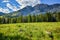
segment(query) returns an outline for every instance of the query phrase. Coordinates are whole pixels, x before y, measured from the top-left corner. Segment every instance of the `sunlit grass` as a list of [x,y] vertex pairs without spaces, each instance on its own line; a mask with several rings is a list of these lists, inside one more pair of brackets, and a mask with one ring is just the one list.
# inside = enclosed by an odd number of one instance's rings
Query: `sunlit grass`
[[[0,35],[0,38],[1,40],[51,40],[50,36],[49,36],[50,34],[47,33],[51,33],[52,31],[53,35],[52,36],[54,36],[54,40],[60,40],[60,22],[41,22],[41,23],[16,23],[16,24],[0,24],[0,32],[2,35]],[[3,39],[3,38],[5,38]],[[3,36],[3,37],[2,36]],[[2,38],[1,38],[2,37]]]

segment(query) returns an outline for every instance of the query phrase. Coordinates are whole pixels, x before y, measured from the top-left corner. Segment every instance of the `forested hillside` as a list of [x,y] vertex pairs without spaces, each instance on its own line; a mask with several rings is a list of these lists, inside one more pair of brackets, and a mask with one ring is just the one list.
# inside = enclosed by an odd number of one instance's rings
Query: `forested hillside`
[[27,23],[32,22],[59,22],[60,20],[60,12],[56,12],[52,13],[48,12],[44,14],[41,13],[38,15],[33,14],[33,15],[30,14],[26,16],[23,16],[22,14],[18,17],[8,17],[4,16],[0,17],[0,23],[22,23],[29,22]]

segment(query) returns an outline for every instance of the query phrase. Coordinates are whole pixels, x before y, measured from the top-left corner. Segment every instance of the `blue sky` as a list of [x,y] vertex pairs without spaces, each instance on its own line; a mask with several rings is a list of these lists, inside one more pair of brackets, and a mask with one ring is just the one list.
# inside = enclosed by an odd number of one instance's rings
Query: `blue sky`
[[41,3],[48,4],[53,4],[60,3],[60,0],[41,0]]

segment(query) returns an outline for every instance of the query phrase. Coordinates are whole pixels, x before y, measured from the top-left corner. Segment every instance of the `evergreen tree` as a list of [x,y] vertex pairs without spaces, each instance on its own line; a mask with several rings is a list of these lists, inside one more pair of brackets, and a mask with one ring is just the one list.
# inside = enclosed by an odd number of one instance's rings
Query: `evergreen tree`
[[46,13],[45,16],[47,22],[52,22],[53,20],[53,15],[49,12],[50,13]]
[[30,14],[26,17],[28,18],[28,22],[32,22],[32,16]]
[[56,19],[59,23],[60,21],[60,12],[56,13]]
[[36,17],[34,13],[31,17],[32,18],[32,22],[36,22]]

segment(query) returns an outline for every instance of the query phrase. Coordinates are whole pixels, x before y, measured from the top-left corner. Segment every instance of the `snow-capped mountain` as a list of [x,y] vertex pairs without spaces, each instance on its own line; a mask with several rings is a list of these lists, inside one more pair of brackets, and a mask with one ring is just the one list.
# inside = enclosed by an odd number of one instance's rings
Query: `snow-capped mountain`
[[60,4],[55,4],[51,5],[45,4],[38,4],[33,7],[31,6],[27,6],[22,9],[15,12],[10,13],[5,16],[8,17],[17,17],[21,15],[21,13],[24,17],[25,16],[29,14],[33,15],[33,14],[37,15],[41,13],[43,13],[43,14],[47,12],[52,12],[50,13],[56,12],[60,12]]
[[8,13],[20,10],[21,9],[22,9],[27,6],[32,6],[32,7],[38,4],[40,4],[40,0],[32,0],[34,1],[30,0],[0,0],[0,12],[7,13]]
[[[14,15],[14,16],[20,16],[20,14],[23,14],[23,15],[28,15],[28,14],[39,14],[39,13],[45,13],[45,12],[60,12],[60,3],[58,4],[56,3],[56,4],[48,5],[48,4],[41,4],[41,1],[40,0],[33,0],[33,1],[32,0],[0,0],[0,15],[5,15],[8,14],[7,16],[13,16]],[[8,13],[9,13],[9,14]]]
[[55,4],[51,5],[45,4],[38,4],[33,7],[29,6],[28,6],[18,11],[19,12],[24,15],[31,14],[37,14],[49,12],[60,12],[60,4]]

